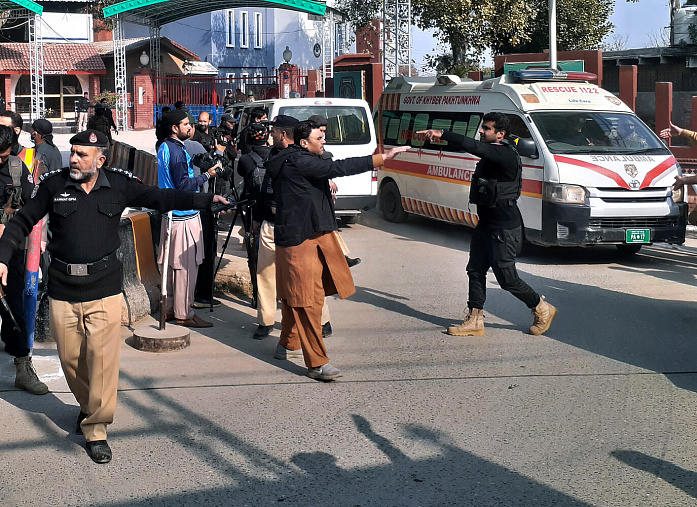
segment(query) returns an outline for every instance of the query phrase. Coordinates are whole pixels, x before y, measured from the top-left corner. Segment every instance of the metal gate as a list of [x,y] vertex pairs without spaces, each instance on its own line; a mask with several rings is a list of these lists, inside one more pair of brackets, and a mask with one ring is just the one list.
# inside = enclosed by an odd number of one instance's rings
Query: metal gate
[[250,90],[253,91],[255,99],[261,100],[278,96],[277,80],[276,76],[252,76],[248,77],[228,78],[186,77],[156,77],[155,103],[159,106],[167,105],[171,106],[180,99],[186,106],[222,106],[227,90],[231,90],[234,97],[238,90],[245,94]]

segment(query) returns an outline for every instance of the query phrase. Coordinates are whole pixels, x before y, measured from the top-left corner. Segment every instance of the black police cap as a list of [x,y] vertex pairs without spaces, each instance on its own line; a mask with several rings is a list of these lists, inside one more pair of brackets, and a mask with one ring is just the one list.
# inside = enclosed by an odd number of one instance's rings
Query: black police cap
[[293,128],[300,122],[296,118],[286,115],[277,115],[274,119],[269,125],[284,128]]
[[70,144],[73,145],[102,147],[109,147],[109,141],[106,135],[101,132],[94,130],[86,130],[77,134],[70,139]]

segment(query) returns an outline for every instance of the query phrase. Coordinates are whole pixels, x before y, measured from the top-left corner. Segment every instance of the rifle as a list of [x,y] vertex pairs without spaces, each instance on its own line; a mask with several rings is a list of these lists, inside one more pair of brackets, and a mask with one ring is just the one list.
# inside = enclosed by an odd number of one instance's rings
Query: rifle
[[246,249],[248,261],[247,261],[252,287],[252,298],[251,307],[257,309],[258,295],[257,272],[258,240],[253,230],[253,223],[251,210],[248,210],[246,214],[244,228],[245,226],[244,244]]
[[171,241],[172,221],[172,212],[169,212],[167,216],[168,223],[167,236],[165,241],[162,272],[161,294],[160,301],[160,315],[159,330],[164,330],[166,325],[167,290],[167,276],[169,257],[169,253]]
[[7,302],[4,292],[0,286],[0,302],[11,320],[15,331],[19,333],[21,332],[20,328]]

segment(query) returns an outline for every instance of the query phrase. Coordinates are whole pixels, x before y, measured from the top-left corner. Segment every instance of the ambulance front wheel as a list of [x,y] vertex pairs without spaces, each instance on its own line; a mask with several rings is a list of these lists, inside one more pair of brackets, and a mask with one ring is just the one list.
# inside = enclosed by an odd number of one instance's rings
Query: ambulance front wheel
[[631,256],[637,253],[641,249],[642,245],[640,244],[619,244],[615,246],[621,256]]
[[400,223],[406,221],[408,216],[402,206],[401,199],[401,195],[395,182],[389,180],[380,190],[380,207],[383,215],[387,221],[391,222]]

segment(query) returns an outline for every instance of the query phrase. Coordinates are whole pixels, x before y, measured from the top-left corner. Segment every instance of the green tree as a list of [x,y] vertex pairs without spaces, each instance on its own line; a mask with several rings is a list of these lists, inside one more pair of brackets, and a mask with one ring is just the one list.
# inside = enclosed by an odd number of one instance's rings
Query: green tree
[[495,45],[497,34],[505,33],[508,40],[516,44],[523,44],[530,37],[526,32],[528,21],[536,17],[536,13],[529,0],[413,0],[412,7],[416,25],[423,30],[433,29],[439,42],[451,45],[454,65],[467,65],[468,56],[476,55]]
[[[613,31],[614,27],[608,20],[614,9],[614,0],[557,0],[556,14],[557,18],[557,49],[563,51],[599,48],[603,40]],[[498,32],[491,47],[494,53],[498,54],[515,53],[537,53],[549,48],[549,19],[548,0],[529,0],[538,15],[530,20],[526,29],[529,35],[526,39],[515,41],[508,37],[506,30]]]
[[[451,45],[454,66],[466,66],[488,47],[498,54],[509,52],[539,52],[549,47],[548,24],[548,0],[412,0],[413,24],[424,30],[432,29],[440,43]],[[557,46],[559,50],[590,49],[599,47],[602,41],[614,28],[608,19],[613,10],[615,0],[557,0]],[[367,25],[373,17],[382,15],[382,0],[338,0],[337,8],[345,12],[357,30]],[[639,0],[625,0],[630,3]]]

